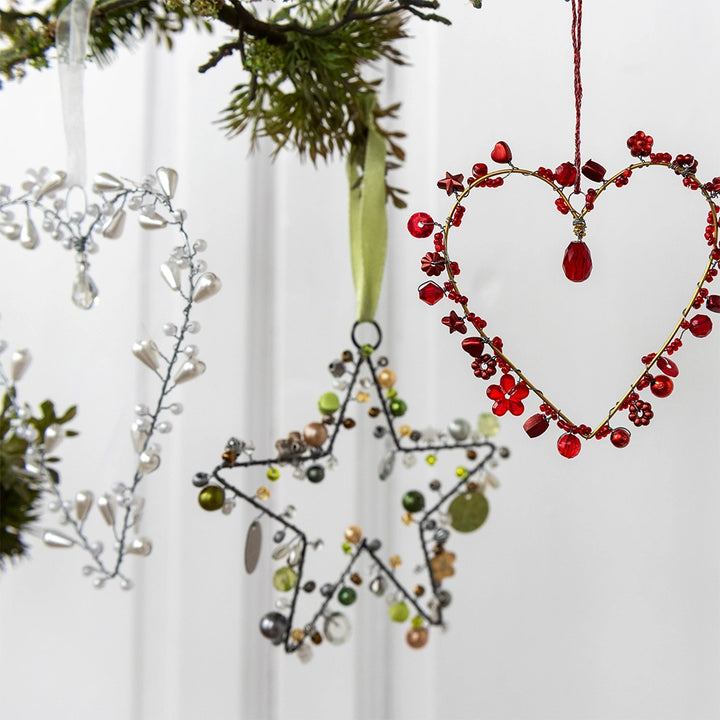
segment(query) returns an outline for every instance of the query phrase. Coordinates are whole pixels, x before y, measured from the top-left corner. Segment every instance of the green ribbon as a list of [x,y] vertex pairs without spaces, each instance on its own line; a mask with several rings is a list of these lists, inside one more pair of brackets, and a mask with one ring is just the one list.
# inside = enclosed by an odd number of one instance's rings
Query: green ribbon
[[374,320],[381,287],[387,247],[387,228],[385,176],[386,144],[373,119],[374,95],[370,95],[363,100],[364,118],[367,130],[364,149],[360,149],[362,156],[362,178],[358,170],[357,156],[353,152],[347,162],[347,174],[349,186],[349,218],[351,261],[357,304],[357,320],[361,322]]

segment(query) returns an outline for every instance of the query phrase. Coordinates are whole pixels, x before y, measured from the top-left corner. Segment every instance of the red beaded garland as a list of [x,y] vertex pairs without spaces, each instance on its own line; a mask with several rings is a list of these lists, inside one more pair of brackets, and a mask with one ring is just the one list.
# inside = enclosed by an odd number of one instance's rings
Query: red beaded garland
[[[462,346],[472,359],[471,366],[475,375],[487,380],[499,371],[500,383],[488,387],[487,394],[494,402],[492,409],[495,414],[522,414],[525,408],[522,401],[532,390],[542,401],[540,411],[526,420],[522,426],[530,438],[544,433],[553,421],[564,433],[558,441],[558,450],[564,457],[575,457],[581,449],[581,438],[609,438],[614,446],[622,448],[629,444],[630,432],[624,427],[612,429],[610,422],[615,414],[625,412],[629,421],[638,427],[648,425],[654,416],[651,404],[641,399],[638,392],[648,390],[654,397],[666,398],[674,391],[674,379],[679,373],[678,367],[669,357],[680,349],[685,330],[698,339],[707,336],[712,331],[712,321],[706,314],[697,314],[690,318],[684,310],[671,338],[655,352],[642,357],[644,368],[627,393],[613,407],[596,430],[585,424],[577,424],[556,408],[544,396],[505,355],[499,338],[493,338],[485,332],[486,322],[469,310],[467,298],[458,285],[459,266],[448,255],[448,238],[451,229],[460,225],[465,209],[463,202],[472,188],[496,188],[517,174],[542,180],[556,191],[555,205],[562,214],[570,216],[576,238],[567,246],[563,259],[563,272],[572,282],[582,282],[590,276],[593,267],[590,249],[584,241],[588,213],[593,210],[599,196],[610,186],[626,186],[634,170],[656,165],[663,166],[674,172],[685,187],[702,191],[710,207],[704,227],[704,242],[710,247],[708,260],[688,306],[698,310],[704,307],[709,313],[720,312],[720,295],[710,295],[705,285],[718,277],[720,262],[718,219],[720,208],[712,201],[720,192],[720,176],[703,184],[696,178],[697,160],[690,154],[652,153],[653,138],[640,130],[626,141],[632,156],[640,159],[605,181],[606,168],[590,159],[582,166],[582,175],[601,184],[582,193],[576,165],[570,162],[562,163],[553,171],[542,165],[535,172],[512,166],[512,152],[505,141],[497,142],[490,156],[496,162],[509,164],[511,168],[488,172],[485,163],[475,163],[464,189],[461,176],[447,172],[438,185],[449,194],[455,193],[457,201],[445,223],[444,232],[436,232],[433,250],[422,257],[421,268],[429,275],[448,274],[443,288],[434,283],[426,283],[418,289],[422,300],[432,305],[444,295],[462,307],[463,315],[453,311],[441,320],[451,333],[466,334],[466,324],[477,329],[479,336],[463,338]],[[424,219],[417,219],[407,224],[412,234],[429,235]],[[581,195],[577,206],[572,199],[575,194]],[[563,190],[574,185],[574,193]]]

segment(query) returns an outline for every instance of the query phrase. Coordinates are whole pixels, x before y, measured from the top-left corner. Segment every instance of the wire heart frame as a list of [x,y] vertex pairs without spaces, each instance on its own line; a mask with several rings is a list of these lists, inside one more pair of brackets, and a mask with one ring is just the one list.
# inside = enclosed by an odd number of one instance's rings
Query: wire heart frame
[[[536,172],[512,166],[512,156],[506,143],[497,143],[493,158],[511,167],[489,172],[485,164],[476,163],[465,187],[462,175],[447,174],[437,185],[457,198],[443,226],[435,222],[428,213],[413,213],[407,225],[412,236],[422,238],[434,235],[434,248],[421,259],[421,269],[432,278],[446,273],[447,279],[442,287],[433,281],[422,284],[419,289],[420,299],[432,306],[445,296],[462,309],[462,315],[453,310],[441,320],[451,333],[466,334],[470,324],[478,333],[462,340],[462,348],[473,358],[471,366],[476,376],[488,381],[500,369],[500,382],[489,386],[486,393],[494,402],[492,409],[496,415],[512,414],[518,416],[525,412],[523,401],[532,393],[540,400],[539,411],[526,420],[523,427],[531,439],[543,434],[554,421],[563,432],[556,444],[560,454],[569,458],[577,456],[581,448],[581,439],[609,437],[614,446],[624,448],[630,441],[630,431],[623,427],[614,427],[611,422],[619,413],[627,412],[628,419],[636,428],[648,425],[654,414],[651,402],[641,399],[640,392],[648,388],[654,397],[667,397],[674,389],[673,379],[679,375],[678,367],[669,357],[682,346],[682,338],[687,331],[696,338],[706,337],[713,329],[709,315],[698,313],[689,318],[691,311],[703,307],[712,312],[720,312],[720,295],[710,295],[706,286],[716,275],[720,252],[718,245],[718,206],[714,202],[720,191],[720,177],[703,184],[696,176],[697,162],[692,155],[677,155],[674,159],[669,153],[651,153],[653,139],[639,130],[627,143],[632,155],[640,159],[606,180],[604,168],[591,160],[583,167],[583,174],[601,185],[585,192],[583,209],[575,210],[565,189],[575,183],[577,175],[571,163],[564,163],[554,171],[541,167]],[[457,279],[461,269],[449,251],[450,231],[462,224],[465,208],[462,203],[470,193],[482,188],[497,188],[513,175],[533,177],[545,183],[557,196],[556,207],[563,214],[571,216],[576,238],[565,252],[582,256],[587,249],[582,241],[586,228],[586,217],[593,209],[598,198],[611,186],[622,187],[628,183],[634,172],[650,167],[666,168],[680,177],[685,188],[701,193],[708,205],[708,211],[704,239],[709,247],[708,258],[687,304],[682,310],[671,332],[655,351],[642,357],[643,368],[629,387],[601,421],[593,428],[570,418],[526,376],[510,358],[500,337],[493,336],[486,330],[487,322],[472,311]],[[582,260],[589,261],[589,252]]]
[[[179,296],[182,308],[177,323],[167,323],[161,328],[167,337],[166,349],[149,339],[134,342],[131,353],[156,375],[160,385],[154,402],[137,404],[130,432],[135,457],[130,465],[131,479],[97,495],[90,489],[78,491],[71,500],[64,497],[51,455],[62,438],[72,434],[60,426],[74,417],[74,407],[58,418],[49,400],[40,405],[42,416],[34,418],[29,405],[18,398],[17,385],[30,363],[29,350],[17,350],[12,353],[7,372],[0,362],[0,388],[5,392],[0,417],[0,441],[7,470],[0,482],[10,480],[14,486],[20,485],[28,500],[24,514],[29,527],[18,526],[16,515],[0,525],[0,541],[4,532],[20,537],[22,530],[33,530],[38,509],[34,501],[41,493],[49,496],[48,509],[55,514],[61,529],[49,528],[37,531],[46,546],[57,548],[80,548],[89,556],[83,570],[97,589],[116,578],[123,590],[133,587],[123,565],[128,555],[146,556],[153,550],[151,540],[138,534],[144,501],[139,492],[142,480],[160,466],[161,456],[155,433],[168,434],[173,428],[169,418],[184,411],[180,402],[170,402],[168,395],[179,385],[201,375],[206,370],[195,345],[186,345],[189,336],[200,331],[200,324],[190,317],[195,304],[216,295],[222,283],[199,256],[208,246],[205,240],[191,241],[185,225],[187,213],[174,206],[173,199],[179,176],[172,168],[160,168],[140,184],[102,172],[95,177],[91,202],[81,186],[68,187],[65,172],[29,171],[29,178],[16,196],[8,186],[0,186],[0,235],[29,249],[36,249],[43,233],[74,254],[78,269],[71,296],[75,305],[88,311],[95,303],[99,292],[89,273],[88,254],[98,250],[96,239],[113,240],[122,234],[128,210],[137,212],[139,227],[156,232],[166,227],[178,232],[179,242],[159,270],[167,286]],[[111,532],[109,547],[89,536],[97,530],[85,527],[93,505]],[[23,542],[16,544],[15,556],[22,553]]]

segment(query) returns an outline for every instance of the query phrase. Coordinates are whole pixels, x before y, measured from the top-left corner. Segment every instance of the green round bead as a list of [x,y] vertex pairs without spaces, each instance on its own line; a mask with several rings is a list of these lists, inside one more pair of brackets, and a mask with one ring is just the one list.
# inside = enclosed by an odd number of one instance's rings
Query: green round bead
[[401,623],[406,621],[409,617],[410,611],[407,605],[403,600],[388,607],[389,616],[392,621]]
[[421,512],[425,506],[425,499],[423,494],[415,489],[404,493],[402,500],[402,504],[405,510],[411,513]]
[[332,392],[327,392],[320,397],[318,403],[318,408],[321,414],[326,415],[331,415],[339,409],[340,403],[338,396]]
[[479,432],[487,438],[495,436],[500,431],[500,424],[496,416],[491,413],[483,413],[479,415],[477,428]]
[[348,606],[352,604],[356,601],[357,595],[355,590],[349,587],[344,587],[339,590],[337,597],[339,602],[343,605]]
[[313,465],[308,468],[306,472],[306,476],[309,481],[313,483],[319,483],[324,479],[325,475],[325,471],[322,465]]
[[411,622],[412,626],[417,629],[422,627],[424,623],[424,621],[422,617],[418,615],[418,616],[413,617],[412,621]]
[[390,410],[391,414],[395,417],[399,417],[405,414],[407,407],[406,403],[402,400],[396,398],[391,401],[390,406]]
[[275,467],[269,467],[266,473],[267,479],[271,481],[275,481],[279,479],[280,475],[279,469]]
[[279,592],[286,592],[292,590],[297,583],[297,575],[294,570],[288,566],[283,566],[276,571],[273,577],[273,585]]
[[368,344],[363,344],[360,349],[360,352],[363,356],[368,357],[371,355],[374,349],[372,345]]
[[209,511],[214,511],[223,507],[225,500],[225,493],[223,488],[216,485],[209,485],[201,490],[198,496],[198,502],[203,509]]
[[487,518],[489,511],[489,504],[484,494],[480,492],[472,492],[459,494],[450,504],[448,508],[448,513],[451,518],[451,526],[459,532],[471,532],[476,530],[482,526]]

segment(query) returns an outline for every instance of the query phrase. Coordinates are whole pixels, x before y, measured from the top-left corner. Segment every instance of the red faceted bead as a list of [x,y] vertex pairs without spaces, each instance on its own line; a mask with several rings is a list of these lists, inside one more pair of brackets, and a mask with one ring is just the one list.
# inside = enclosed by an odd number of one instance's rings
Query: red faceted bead
[[485,176],[488,172],[488,168],[486,164],[482,163],[475,163],[472,168],[472,174],[475,178],[479,178]]
[[434,221],[430,215],[424,212],[415,212],[409,219],[407,225],[408,230],[413,237],[420,238],[425,238],[432,234],[435,226]]
[[584,281],[590,276],[592,269],[592,260],[590,250],[584,241],[572,241],[566,249],[562,264],[564,273],[568,279],[574,282],[580,282]]
[[556,168],[555,173],[555,177],[557,181],[561,186],[566,187],[573,185],[577,178],[577,170],[574,164],[566,161]]
[[433,282],[427,282],[421,286],[418,291],[419,297],[422,301],[431,306],[435,304],[444,297],[444,291],[439,285]]
[[574,435],[570,433],[566,433],[559,438],[557,444],[558,451],[562,456],[570,459],[576,457],[579,453],[581,449],[581,441]]
[[720,313],[720,295],[710,295],[706,301],[706,309],[711,312]]
[[512,159],[512,153],[508,144],[504,141],[498,141],[495,145],[491,153],[491,159],[497,163],[509,163]]
[[670,395],[674,388],[674,383],[670,378],[664,375],[658,375],[651,382],[650,387],[652,394],[660,398],[664,398]]
[[673,361],[669,359],[664,357],[660,357],[657,362],[657,367],[666,375],[672,377],[677,377],[679,373],[679,370],[677,366]]
[[592,181],[595,182],[603,182],[606,171],[604,167],[598,163],[592,160],[588,160],[582,168],[582,174]]
[[610,440],[613,445],[618,448],[624,448],[630,443],[631,433],[627,429],[623,428],[618,428],[613,430],[610,436]]
[[479,336],[473,336],[464,339],[461,344],[463,349],[470,355],[475,358],[479,358],[482,356],[484,347],[484,342]]
[[707,315],[698,314],[691,319],[689,325],[689,330],[692,335],[699,338],[705,337],[710,334],[712,327],[712,321]]
[[538,437],[548,429],[549,423],[546,417],[543,414],[539,413],[532,416],[523,424],[523,428],[529,437],[532,438]]

